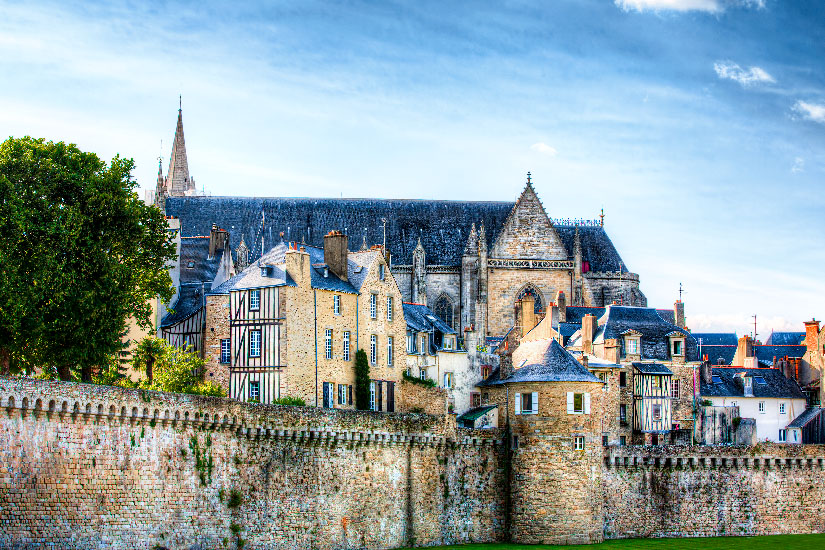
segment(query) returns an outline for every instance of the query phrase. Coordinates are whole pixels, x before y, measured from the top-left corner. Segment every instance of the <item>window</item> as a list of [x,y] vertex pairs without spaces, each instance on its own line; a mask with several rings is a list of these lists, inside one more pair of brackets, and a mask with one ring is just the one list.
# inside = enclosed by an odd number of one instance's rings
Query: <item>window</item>
[[339,295],[334,295],[333,298],[333,310],[335,315],[340,315],[341,313],[340,306],[341,300],[341,296]]
[[323,408],[334,408],[335,384],[330,382],[323,382]]
[[343,361],[350,361],[350,331],[344,331],[343,336]]
[[735,401],[731,401],[731,404],[730,404],[733,408],[733,406],[737,406],[737,402]]
[[427,378],[427,369],[425,368],[420,368],[419,376],[421,380],[426,380]]
[[255,311],[260,309],[260,289],[250,290],[250,302],[249,309]]
[[619,413],[620,421],[622,422],[626,422],[627,420],[627,407],[625,404],[621,404],[620,406],[619,404]]
[[422,354],[426,354],[427,352],[427,335],[422,333],[421,338],[421,346],[420,353]]
[[453,329],[453,303],[445,296],[441,296],[437,301],[435,305],[434,311],[437,317],[438,317],[447,325]]
[[584,436],[574,436],[574,450],[583,451],[585,447],[585,440]]
[[337,394],[337,401],[339,405],[346,405],[347,403],[348,385],[344,384],[338,384],[337,389],[338,389]]
[[682,350],[682,341],[680,340],[677,340],[673,341],[673,349],[672,354],[676,356],[680,356],[683,355]]
[[515,393],[515,415],[533,415],[538,414],[538,392],[533,392],[531,393]]
[[249,381],[249,400],[260,401],[260,381]]
[[489,365],[481,365],[481,375],[483,379],[485,379],[489,377],[491,373],[492,367]]
[[388,336],[387,341],[387,365],[391,367],[393,364],[393,357],[394,359],[393,350],[393,342],[394,340],[392,336]]
[[380,263],[378,268],[379,276],[379,280],[384,280],[385,278],[385,264],[381,263]]
[[620,387],[626,387],[627,385],[627,376],[626,372],[620,372],[620,377],[619,383],[620,381]]
[[779,414],[785,414],[785,403],[780,403],[779,406]]
[[590,414],[590,393],[581,393],[567,392],[567,414]]
[[603,435],[602,438],[602,442],[603,446],[608,446],[609,444],[609,440],[608,435]]
[[608,383],[608,374],[604,372],[599,372],[598,371],[597,376],[599,379],[600,380],[606,384]]
[[325,359],[332,359],[332,329],[325,329],[325,342],[324,346],[325,352]]
[[454,346],[454,338],[451,336],[444,336],[443,339],[443,348],[446,350],[452,350]]
[[449,372],[445,372],[444,375],[443,386],[446,388],[453,388],[453,381],[454,383],[453,377],[453,373]]
[[620,446],[626,446],[626,436],[622,435],[621,437],[620,435],[619,442]]
[[779,430],[779,434],[778,441],[781,442],[785,442],[787,438],[787,432],[784,428]]
[[220,363],[227,364],[231,362],[231,339],[221,339],[220,344]]
[[471,407],[473,408],[480,407],[481,405],[481,396],[480,394],[476,392],[472,392],[471,395]]
[[758,404],[758,409],[759,413],[765,413],[765,402],[763,401],[759,401]]
[[251,330],[250,333],[249,356],[252,357],[261,357],[261,330]]
[[417,352],[417,340],[414,332],[407,330],[407,353],[412,354]]
[[369,404],[370,410],[377,411],[376,404],[376,384],[373,380],[370,383],[370,400]]
[[712,383],[715,384],[721,384],[723,383],[721,377],[717,375],[712,375]]
[[656,404],[652,405],[652,420],[655,421],[661,421],[662,419],[662,406],[659,404]]
[[626,354],[638,354],[638,340],[635,338],[627,338],[626,341]]
[[375,365],[377,361],[377,335],[370,335],[370,364]]
[[753,379],[757,384],[762,385],[767,385],[767,383],[763,376],[754,376]]
[[393,297],[391,296],[387,296],[386,299],[387,321],[392,321],[393,319]]
[[680,392],[679,381],[680,380],[676,379],[671,381],[671,397],[678,400],[680,397]]
[[370,297],[370,318],[375,319],[377,318],[377,295],[375,294],[371,294]]

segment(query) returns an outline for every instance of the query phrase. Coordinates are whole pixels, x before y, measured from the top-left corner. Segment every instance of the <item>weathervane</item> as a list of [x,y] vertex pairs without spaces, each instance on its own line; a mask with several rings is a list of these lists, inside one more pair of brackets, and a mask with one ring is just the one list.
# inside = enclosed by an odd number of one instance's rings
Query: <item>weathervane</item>
[[527,176],[527,184],[530,185],[531,183],[531,173],[532,172],[528,171]]

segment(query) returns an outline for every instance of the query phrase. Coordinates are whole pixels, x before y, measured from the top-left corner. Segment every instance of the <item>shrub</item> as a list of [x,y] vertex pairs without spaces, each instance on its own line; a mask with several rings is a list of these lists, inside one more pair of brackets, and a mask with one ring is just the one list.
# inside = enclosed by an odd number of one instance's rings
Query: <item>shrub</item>
[[358,349],[355,355],[355,394],[356,408],[360,410],[368,410],[370,407],[370,383],[369,366],[366,353],[363,349]]
[[273,404],[279,405],[294,406],[306,406],[304,399],[299,397],[293,396],[284,396],[273,401]]
[[434,380],[427,378],[428,379],[423,379],[411,375],[404,371],[403,376],[403,380],[413,383],[421,385],[432,388],[437,386]]

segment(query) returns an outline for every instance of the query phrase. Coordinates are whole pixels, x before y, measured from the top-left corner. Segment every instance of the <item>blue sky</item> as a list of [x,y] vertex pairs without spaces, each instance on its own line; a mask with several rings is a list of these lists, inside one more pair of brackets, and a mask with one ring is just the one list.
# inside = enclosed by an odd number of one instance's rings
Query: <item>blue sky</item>
[[160,155],[166,168],[181,93],[190,169],[199,186],[214,195],[318,196],[515,200],[529,170],[550,216],[595,218],[604,206],[607,230],[631,270],[639,273],[651,306],[669,307],[683,282],[689,325],[695,330],[751,330],[751,315],[758,314],[761,337],[776,329],[802,330],[802,320],[825,315],[823,229],[825,140],[825,9],[821,2],[764,0],[586,0],[542,2],[347,2],[184,3],[0,2],[0,135],[31,135],[69,141],[109,159],[116,154],[135,158],[137,180],[153,189]]

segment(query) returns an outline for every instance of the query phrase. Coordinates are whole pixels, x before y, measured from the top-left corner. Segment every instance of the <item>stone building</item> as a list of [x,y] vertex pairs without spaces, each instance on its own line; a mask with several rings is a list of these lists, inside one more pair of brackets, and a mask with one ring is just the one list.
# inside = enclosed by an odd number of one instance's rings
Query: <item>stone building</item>
[[406,367],[404,359],[406,329],[400,292],[380,246],[360,252],[349,252],[347,235],[333,230],[324,237],[324,248],[281,242],[237,275],[212,290],[207,297],[204,352],[208,377],[225,387],[232,398],[268,403],[285,396],[301,397],[307,404],[329,408],[354,408],[354,367],[356,351],[364,348],[370,365],[371,387],[371,409],[379,411],[396,411],[398,384]]

